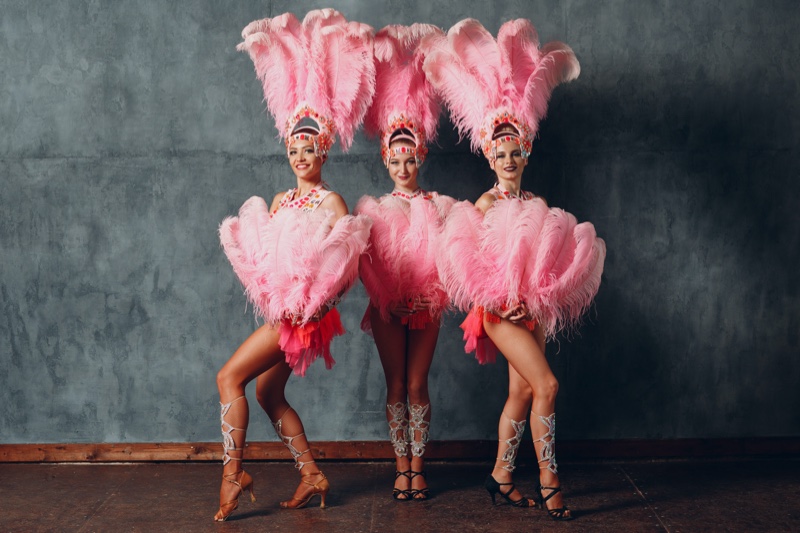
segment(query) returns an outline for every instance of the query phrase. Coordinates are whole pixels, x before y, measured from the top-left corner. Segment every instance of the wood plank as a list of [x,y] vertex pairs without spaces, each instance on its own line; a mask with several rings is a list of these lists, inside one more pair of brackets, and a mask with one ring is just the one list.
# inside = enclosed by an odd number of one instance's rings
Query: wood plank
[[[606,440],[558,440],[558,458],[563,461],[692,458],[719,458],[773,456],[800,456],[800,437],[781,438],[640,440],[636,439]],[[77,462],[100,463],[108,462],[209,461],[220,461],[222,453],[221,443],[80,443],[58,444],[0,444],[0,463],[33,462]],[[388,441],[323,441],[312,443],[312,450],[319,460],[390,460],[395,456]],[[431,441],[425,458],[437,460],[489,460],[496,452],[496,441],[479,440],[475,441]],[[258,461],[290,461],[291,457],[287,449],[279,442],[252,442],[247,444],[246,459]],[[533,457],[533,448],[528,442],[521,447],[520,455],[522,459]]]

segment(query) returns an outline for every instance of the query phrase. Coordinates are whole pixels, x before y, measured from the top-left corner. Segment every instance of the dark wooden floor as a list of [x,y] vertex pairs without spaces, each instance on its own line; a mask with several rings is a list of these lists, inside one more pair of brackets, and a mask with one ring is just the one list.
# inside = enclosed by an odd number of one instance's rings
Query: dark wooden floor
[[[427,502],[397,503],[390,498],[393,469],[391,463],[320,463],[332,486],[327,509],[280,510],[277,502],[290,496],[298,481],[291,463],[246,463],[246,468],[255,480],[256,504],[243,497],[239,508],[225,524],[213,523],[221,469],[218,464],[196,463],[140,464],[0,464],[0,531],[40,531],[79,532],[105,531],[182,532],[275,531],[298,532],[515,532],[544,530],[605,531],[800,531],[800,460],[779,460],[588,463],[563,463],[560,468],[568,502],[577,519],[569,523],[554,523],[540,510],[493,507],[482,485],[489,463],[430,463],[428,469],[433,498]],[[517,472],[518,486],[529,495],[534,487],[531,465],[522,465]]]

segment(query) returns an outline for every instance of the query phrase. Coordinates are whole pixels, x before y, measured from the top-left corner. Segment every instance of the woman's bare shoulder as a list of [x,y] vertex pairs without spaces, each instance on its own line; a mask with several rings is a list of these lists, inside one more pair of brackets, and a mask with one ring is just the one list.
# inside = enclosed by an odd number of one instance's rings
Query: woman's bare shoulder
[[490,192],[486,192],[475,202],[475,206],[480,210],[485,213],[492,205],[496,201],[496,197]]
[[320,204],[319,207],[332,210],[341,216],[348,213],[348,208],[345,201],[342,196],[335,192],[330,192],[323,200]]
[[285,192],[280,192],[275,195],[271,203],[270,210],[270,212],[274,212],[279,206],[280,202],[285,195],[287,193],[284,191]]

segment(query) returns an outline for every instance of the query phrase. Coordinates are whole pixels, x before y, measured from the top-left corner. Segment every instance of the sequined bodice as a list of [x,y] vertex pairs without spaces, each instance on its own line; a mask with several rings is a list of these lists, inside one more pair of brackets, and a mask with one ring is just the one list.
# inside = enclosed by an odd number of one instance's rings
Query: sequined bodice
[[299,209],[303,211],[314,211],[331,192],[327,187],[326,183],[320,181],[320,184],[311,189],[308,193],[300,197],[295,198],[298,190],[299,189],[295,188],[288,190],[280,201],[279,206],[273,213],[280,209],[286,208],[295,209]]

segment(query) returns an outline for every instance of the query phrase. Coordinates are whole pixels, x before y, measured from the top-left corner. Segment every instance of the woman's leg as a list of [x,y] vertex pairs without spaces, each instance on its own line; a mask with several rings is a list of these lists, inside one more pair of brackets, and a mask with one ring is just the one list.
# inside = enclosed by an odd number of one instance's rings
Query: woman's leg
[[[535,450],[538,458],[548,464],[540,465],[540,484],[545,487],[560,487],[554,461],[554,432],[551,433],[550,428],[540,417],[550,420],[554,420],[555,401],[558,390],[558,382],[551,370],[541,347],[541,333],[535,334],[520,324],[515,324],[507,320],[501,320],[500,323],[484,322],[484,326],[488,335],[508,361],[510,365],[531,388],[533,392],[532,412],[537,414],[531,418]],[[547,509],[557,509],[563,507],[563,500],[560,493],[555,493],[547,502]],[[548,497],[552,491],[544,491],[544,497]],[[568,509],[564,514],[569,517]]]
[[223,458],[223,480],[220,490],[220,508],[215,516],[215,520],[223,520],[235,509],[245,476],[242,471],[242,461],[249,416],[249,407],[245,396],[245,385],[260,374],[282,361],[283,355],[278,346],[279,336],[277,330],[265,324],[251,334],[234,353],[217,374],[217,384],[220,396],[224,453]]
[[429,435],[429,425],[431,417],[431,407],[428,386],[428,376],[439,334],[439,325],[435,323],[429,323],[425,329],[408,329],[408,339],[406,371],[409,403],[409,417],[410,421],[409,434],[411,445],[412,494],[415,499],[427,499],[427,485],[424,473],[424,454]]
[[[508,368],[509,380],[509,394],[498,423],[498,450],[492,476],[498,483],[512,483],[513,473],[516,467],[515,462],[523,436],[526,423],[532,400],[532,390],[530,386],[510,364]],[[519,501],[523,496],[514,488],[509,485],[500,489],[513,501]],[[527,506],[533,506],[532,500]],[[509,488],[514,489],[509,492]]]
[[327,488],[327,481],[316,464],[309,445],[301,419],[285,398],[285,387],[291,374],[291,370],[284,360],[267,371],[258,376],[256,392],[258,401],[271,420],[276,432],[281,440],[285,444],[295,461],[295,466],[301,474],[301,482],[292,499],[281,503],[282,508],[304,506],[311,494],[321,492],[322,481]]
[[378,310],[371,305],[370,318],[373,335],[383,368],[387,387],[387,398],[386,413],[390,435],[396,457],[396,474],[393,497],[404,500],[409,498],[411,485],[407,441],[409,440],[408,427],[406,375],[406,362],[407,328],[401,323],[399,318],[392,316],[388,323],[383,321]]

